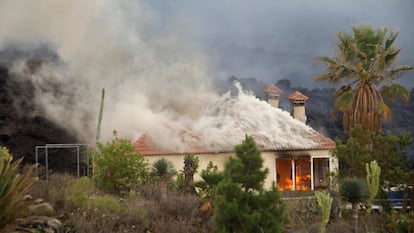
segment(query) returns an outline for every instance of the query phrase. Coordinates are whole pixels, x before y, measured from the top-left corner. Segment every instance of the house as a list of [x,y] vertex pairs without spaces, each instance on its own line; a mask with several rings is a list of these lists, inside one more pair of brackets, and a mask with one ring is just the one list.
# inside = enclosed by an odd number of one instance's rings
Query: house
[[[278,106],[281,90],[274,85],[271,85],[265,88],[268,103],[264,104],[273,106],[276,116],[285,119],[286,123],[279,120],[277,129],[278,137],[268,137],[260,134],[252,135],[255,139],[264,161],[264,166],[270,170],[264,184],[265,188],[270,188],[274,182],[280,190],[310,190],[332,188],[333,184],[331,174],[336,173],[338,168],[338,160],[332,156],[330,150],[334,149],[335,145],[334,141],[306,125],[306,120],[305,105],[308,97],[299,92],[295,92],[287,97],[293,105],[293,117],[288,113],[279,109]],[[188,154],[195,154],[199,159],[199,171],[206,168],[210,160],[221,170],[228,158],[235,155],[232,149],[224,150],[211,150],[202,144],[203,138],[188,130],[182,129],[177,137],[183,142],[189,145],[185,150],[177,150],[162,148],[157,142],[156,138],[152,138],[147,134],[141,135],[135,143],[136,150],[144,156],[150,164],[161,158],[165,158],[173,163],[178,171],[184,167],[184,156]],[[195,174],[195,180],[200,179],[199,175]],[[287,138],[282,138],[284,134]]]

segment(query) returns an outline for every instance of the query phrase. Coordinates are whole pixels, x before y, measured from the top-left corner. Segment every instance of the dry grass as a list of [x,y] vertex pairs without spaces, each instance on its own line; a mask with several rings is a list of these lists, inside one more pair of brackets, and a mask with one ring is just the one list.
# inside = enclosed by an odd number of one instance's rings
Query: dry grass
[[[39,181],[31,188],[30,192],[34,197],[43,199],[54,207],[64,227],[63,232],[68,233],[93,233],[97,232],[108,233],[134,232],[169,233],[203,233],[212,232],[212,221],[211,216],[204,215],[200,210],[203,201],[197,196],[184,194],[180,192],[169,190],[166,200],[162,200],[159,185],[142,185],[125,197],[117,197],[96,191],[90,199],[100,199],[100,203],[94,202],[77,207],[68,205],[65,190],[69,181],[75,178],[64,174],[54,174],[49,177],[49,182]],[[290,219],[290,223],[286,233],[294,232],[311,233],[320,231],[320,212],[313,198],[296,199],[287,202]],[[394,232],[399,228],[398,224],[401,214],[395,213],[387,213],[368,215],[361,211],[360,222],[360,232]],[[352,233],[352,220],[347,211],[342,211],[343,218],[332,218],[327,226],[327,232]],[[414,216],[408,218],[408,222],[413,223]],[[409,229],[413,231],[414,223]]]
[[[170,191],[167,196],[167,200],[161,200],[161,194],[157,185],[145,185],[139,187],[135,192],[131,192],[128,196],[120,198],[101,193],[95,193],[91,200],[103,199],[98,206],[95,202],[84,203],[80,206],[69,205],[67,196],[65,196],[65,190],[68,186],[68,182],[75,178],[65,174],[54,174],[49,177],[49,182],[41,181],[32,187],[31,193],[46,200],[54,206],[64,226],[64,232],[92,233],[97,232],[105,233],[138,232],[165,233],[163,232],[178,233],[196,233],[211,232],[211,222],[210,217],[203,215],[200,211],[201,200],[198,196],[188,195],[175,191]],[[114,208],[110,206],[114,204],[113,200],[119,200],[121,208]]]

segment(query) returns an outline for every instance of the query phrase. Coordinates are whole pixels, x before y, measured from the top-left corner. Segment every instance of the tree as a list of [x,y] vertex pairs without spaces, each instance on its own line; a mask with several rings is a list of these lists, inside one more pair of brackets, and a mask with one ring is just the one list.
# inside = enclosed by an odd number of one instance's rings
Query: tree
[[168,182],[173,176],[177,174],[174,164],[170,161],[165,159],[166,158],[161,158],[154,162],[151,168],[151,174],[152,176],[157,178],[160,183],[161,197],[162,200],[166,200],[167,196],[167,188]]
[[183,189],[184,193],[191,194],[196,194],[195,186],[194,181],[194,174],[198,172],[197,171],[199,166],[199,158],[193,155],[193,154],[189,154],[185,156],[184,161],[184,171],[183,169],[184,176],[184,180]]
[[357,233],[358,231],[358,204],[366,200],[369,196],[369,194],[365,180],[360,178],[345,178],[340,184],[340,194],[343,200],[347,201],[347,202],[351,203],[352,207],[352,216],[354,220],[354,232]]
[[268,172],[267,168],[262,170],[263,160],[253,138],[246,135],[245,141],[235,147],[236,158],[231,158],[226,162],[223,174],[225,178],[217,185],[214,206],[214,232],[281,232],[287,222],[284,206],[281,202],[281,194],[273,184],[272,190],[264,190],[263,183]]
[[343,177],[349,176],[350,177],[366,177],[366,173],[365,164],[370,162],[376,160],[381,170],[381,179],[383,185],[385,180],[391,185],[396,185],[406,182],[408,178],[407,173],[408,169],[407,156],[407,148],[412,142],[411,133],[402,133],[398,136],[393,134],[390,132],[375,132],[365,133],[360,125],[358,125],[350,130],[350,136],[345,143],[338,139],[336,141],[336,147],[333,151],[333,154],[338,157],[341,165],[340,174]]
[[143,156],[135,151],[135,145],[126,139],[118,138],[116,131],[114,131],[114,138],[104,144],[99,142],[97,144],[97,150],[90,152],[93,163],[93,178],[98,188],[111,193],[122,194],[127,192],[136,186],[145,182],[148,176],[148,166]]
[[337,48],[336,55],[332,58],[325,56],[315,58],[325,64],[327,73],[319,75],[315,79],[319,81],[327,81],[334,84],[340,83],[341,87],[337,90],[336,97],[336,101],[333,113],[335,117],[338,112],[343,112],[343,121],[344,129],[348,130],[357,124],[363,125],[364,131],[380,131],[383,121],[390,118],[391,114],[390,109],[384,101],[384,98],[391,100],[399,99],[408,102],[409,98],[409,91],[403,86],[396,83],[396,79],[398,78],[406,71],[412,70],[414,67],[406,66],[397,66],[396,61],[401,49],[393,46],[393,44],[399,33],[390,31],[387,28],[375,29],[370,25],[352,26],[352,34],[342,32],[337,34]]

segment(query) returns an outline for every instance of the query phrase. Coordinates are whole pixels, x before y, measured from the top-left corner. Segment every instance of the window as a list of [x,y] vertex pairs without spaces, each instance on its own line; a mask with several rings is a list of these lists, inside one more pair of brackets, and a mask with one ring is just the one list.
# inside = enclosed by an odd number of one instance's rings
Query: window
[[318,189],[327,189],[329,186],[329,159],[327,158],[314,158],[313,162],[314,170],[314,186],[315,190]]
[[292,159],[290,158],[279,158],[281,159],[276,159],[276,169],[277,175],[276,180],[277,186],[279,190],[292,190],[293,186],[292,185]]
[[295,190],[310,190],[311,188],[311,160],[308,156],[308,158],[299,158],[295,159]]
[[[303,158],[280,158],[276,159],[276,180],[277,186],[279,190],[311,190],[311,161],[310,157],[305,157]],[[292,180],[296,181],[293,184]]]

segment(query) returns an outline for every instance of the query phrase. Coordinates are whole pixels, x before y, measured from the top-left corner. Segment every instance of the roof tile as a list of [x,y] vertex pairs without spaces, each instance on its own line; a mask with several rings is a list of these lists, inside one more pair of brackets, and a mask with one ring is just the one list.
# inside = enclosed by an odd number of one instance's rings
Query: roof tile
[[269,94],[280,95],[282,92],[283,91],[279,89],[276,85],[272,84],[268,86],[264,89],[265,93]]
[[288,99],[292,101],[304,101],[308,100],[309,97],[305,96],[305,95],[298,91],[295,91],[295,92],[288,96]]

